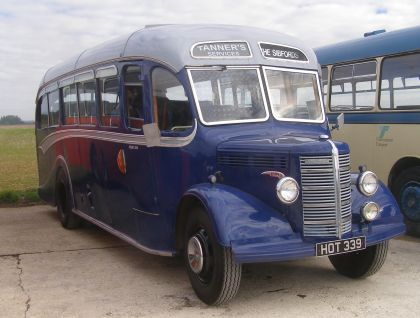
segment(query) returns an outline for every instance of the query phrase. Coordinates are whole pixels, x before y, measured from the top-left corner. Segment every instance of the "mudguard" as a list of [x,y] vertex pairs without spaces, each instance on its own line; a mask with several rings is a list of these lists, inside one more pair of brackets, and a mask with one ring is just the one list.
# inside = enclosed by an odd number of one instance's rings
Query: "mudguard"
[[263,202],[254,197],[235,188],[221,184],[206,184],[202,183],[195,186],[187,191],[186,195],[192,195],[199,199],[206,209],[212,222],[216,236],[220,244],[227,247],[234,241],[248,242],[257,241],[264,241],[274,237],[281,237],[293,235],[293,231],[285,217],[278,211],[270,207]]

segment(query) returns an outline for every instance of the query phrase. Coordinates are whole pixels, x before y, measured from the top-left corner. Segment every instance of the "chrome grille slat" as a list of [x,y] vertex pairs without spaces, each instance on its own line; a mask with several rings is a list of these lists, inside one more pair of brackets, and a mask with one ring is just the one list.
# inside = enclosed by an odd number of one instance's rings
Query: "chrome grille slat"
[[[350,158],[349,154],[340,154],[338,158],[340,179],[337,185],[340,189],[339,194],[340,198],[336,198],[335,186],[334,163],[332,155],[322,156],[300,156],[303,214],[303,228],[305,236],[337,236],[337,233],[345,234],[351,231],[351,188],[350,165]],[[339,199],[341,208],[340,214],[341,218],[341,224],[337,224],[336,200]]]

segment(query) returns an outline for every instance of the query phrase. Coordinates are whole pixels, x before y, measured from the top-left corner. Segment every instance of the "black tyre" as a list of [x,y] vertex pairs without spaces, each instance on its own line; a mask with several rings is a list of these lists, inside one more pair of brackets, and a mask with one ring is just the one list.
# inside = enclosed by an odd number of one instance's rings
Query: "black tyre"
[[63,227],[67,229],[73,229],[79,227],[81,223],[80,217],[73,213],[72,210],[73,206],[69,182],[64,171],[60,169],[57,175],[56,192],[56,198],[57,210],[60,221]]
[[405,218],[407,226],[407,234],[418,236],[420,236],[420,167],[412,167],[401,172],[396,178],[392,186],[392,191],[399,205],[401,211]]
[[329,256],[330,261],[336,270],[343,275],[352,278],[362,278],[370,276],[376,273],[381,268],[385,261],[388,249],[388,241],[384,241],[376,245],[370,246],[363,250],[344,254]]
[[192,287],[200,300],[209,305],[219,305],[232,299],[236,294],[240,286],[241,274],[241,265],[235,263],[233,257],[231,249],[219,245],[215,237],[210,220],[206,213],[200,208],[193,209],[188,218],[185,229],[184,244],[184,257],[185,263]]

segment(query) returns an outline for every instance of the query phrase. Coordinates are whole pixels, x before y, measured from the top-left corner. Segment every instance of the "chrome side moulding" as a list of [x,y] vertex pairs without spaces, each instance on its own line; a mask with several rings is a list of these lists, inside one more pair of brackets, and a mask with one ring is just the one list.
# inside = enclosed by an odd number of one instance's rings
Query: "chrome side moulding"
[[[62,140],[73,138],[84,138],[114,142],[131,145],[147,146],[145,135],[140,135],[130,134],[96,130],[80,129],[66,129],[64,130],[60,130],[49,135],[43,139],[38,148],[45,154],[54,144]],[[193,131],[188,136],[180,137],[161,137],[157,147],[184,147],[191,143],[195,137],[197,130],[197,122],[195,119]]]
[[159,213],[149,212],[134,208],[131,209],[135,212],[136,212],[148,215],[155,216],[159,216]]
[[165,256],[172,256],[175,254],[172,252],[156,250],[151,249],[142,245],[128,236],[116,230],[110,226],[94,218],[93,218],[77,209],[73,209],[72,212],[84,219],[98,226],[108,232],[114,235],[133,246],[145,252],[156,255]]

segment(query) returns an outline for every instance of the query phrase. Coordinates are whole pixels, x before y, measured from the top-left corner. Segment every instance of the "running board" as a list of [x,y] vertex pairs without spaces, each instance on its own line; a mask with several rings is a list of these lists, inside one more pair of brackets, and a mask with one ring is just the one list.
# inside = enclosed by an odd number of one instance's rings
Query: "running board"
[[72,212],[84,219],[94,224],[115,236],[119,238],[133,246],[147,253],[162,256],[173,256],[176,255],[172,252],[156,250],[151,249],[140,244],[136,241],[127,235],[116,230],[110,226],[92,217],[77,209],[73,209]]

